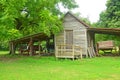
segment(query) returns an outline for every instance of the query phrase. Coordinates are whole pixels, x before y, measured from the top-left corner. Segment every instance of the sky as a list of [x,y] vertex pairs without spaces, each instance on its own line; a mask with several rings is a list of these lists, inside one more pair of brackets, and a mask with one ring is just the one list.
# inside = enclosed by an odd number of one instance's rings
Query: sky
[[79,6],[79,8],[74,9],[73,12],[80,12],[81,15],[79,15],[83,17],[90,18],[88,19],[92,22],[97,22],[95,21],[99,20],[99,15],[102,11],[106,9],[106,6],[105,5],[107,0],[75,0]]
[[[80,13],[80,16],[83,17],[88,18],[93,24],[93,22],[97,22],[99,19],[99,14],[106,9],[106,6],[105,5],[107,0],[75,0],[79,6],[79,8],[73,9],[72,12],[75,13]],[[62,8],[62,11],[64,12],[68,11]]]

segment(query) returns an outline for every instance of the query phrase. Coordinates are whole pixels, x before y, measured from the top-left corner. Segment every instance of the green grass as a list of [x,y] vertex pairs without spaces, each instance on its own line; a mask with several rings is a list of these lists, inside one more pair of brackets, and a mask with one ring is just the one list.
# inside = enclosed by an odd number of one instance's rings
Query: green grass
[[[90,58],[85,59],[72,61],[73,60],[65,59],[61,59],[57,60],[53,57],[43,57],[35,56],[31,57],[27,56],[9,55],[5,54],[3,51],[1,56],[0,54],[0,80],[120,80],[120,57],[99,57],[88,59]],[[4,55],[2,54],[4,53]]]
[[0,51],[0,55],[5,54],[9,54],[9,51]]

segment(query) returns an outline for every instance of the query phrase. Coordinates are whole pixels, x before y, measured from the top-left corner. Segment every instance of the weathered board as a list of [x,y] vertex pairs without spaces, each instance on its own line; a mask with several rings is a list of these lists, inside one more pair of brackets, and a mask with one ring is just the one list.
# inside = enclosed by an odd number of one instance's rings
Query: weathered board
[[[84,25],[77,19],[69,13],[70,14],[66,14],[63,20],[63,22],[64,30],[61,32],[60,33],[58,36],[55,36],[55,41],[56,39],[55,44],[57,45],[62,44],[66,44],[70,43],[66,41],[68,41],[74,41],[72,42],[71,43],[71,44],[80,46],[82,49],[83,53],[82,54],[87,56],[88,55],[87,50],[87,30],[85,29],[87,29],[85,25]],[[66,38],[66,35],[69,36],[67,31],[73,31],[72,37],[68,37]],[[60,53],[62,54],[61,57],[69,54],[71,53],[66,53],[68,52],[64,53]],[[72,39],[74,40],[70,40],[71,39]],[[68,40],[68,39],[68,38],[70,39]]]

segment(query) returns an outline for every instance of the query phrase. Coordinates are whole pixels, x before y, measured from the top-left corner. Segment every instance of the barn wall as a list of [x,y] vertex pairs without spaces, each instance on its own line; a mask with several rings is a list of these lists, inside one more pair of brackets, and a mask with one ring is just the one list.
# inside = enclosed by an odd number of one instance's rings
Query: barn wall
[[87,30],[86,32],[86,27],[77,20],[72,16],[69,14],[67,14],[64,19],[63,24],[64,28],[63,32],[59,33],[60,34],[55,37],[56,42],[55,40],[56,44],[57,45],[63,43],[65,43],[66,39],[65,41],[65,30],[73,30],[73,43],[74,45],[78,45],[82,47],[83,51],[83,54],[87,54],[87,32],[86,34]]

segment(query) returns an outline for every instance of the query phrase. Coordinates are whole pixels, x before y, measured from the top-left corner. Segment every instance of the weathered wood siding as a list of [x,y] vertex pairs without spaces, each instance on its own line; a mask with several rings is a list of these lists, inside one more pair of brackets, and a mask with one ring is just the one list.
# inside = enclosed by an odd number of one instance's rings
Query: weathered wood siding
[[64,32],[63,31],[61,32],[55,36],[55,44],[57,45],[65,43],[64,42]]
[[87,54],[87,34],[86,27],[77,20],[72,16],[69,14],[67,14],[64,19],[63,21],[64,31],[60,33],[60,34],[55,37],[56,41],[55,40],[56,44],[57,45],[61,43],[66,43],[65,36],[65,30],[73,30],[73,43],[74,45],[78,45],[82,47],[83,53],[83,54]]

